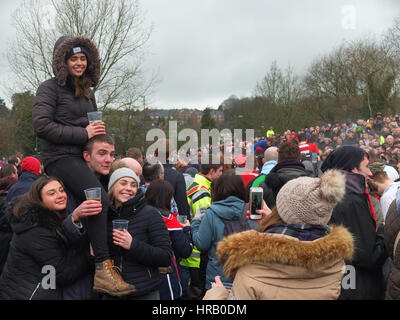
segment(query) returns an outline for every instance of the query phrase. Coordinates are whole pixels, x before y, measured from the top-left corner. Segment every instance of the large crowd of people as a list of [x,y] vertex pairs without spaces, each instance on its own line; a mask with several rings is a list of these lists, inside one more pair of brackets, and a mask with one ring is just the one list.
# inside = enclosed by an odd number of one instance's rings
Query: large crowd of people
[[[400,197],[398,193],[400,160],[400,119],[398,115],[383,117],[380,112],[368,120],[344,121],[276,134],[271,126],[265,136],[240,143],[240,153],[226,160],[225,144],[198,149],[199,158],[207,161],[186,161],[166,145],[148,158],[134,145],[123,155],[116,155],[113,139],[107,134],[106,125],[101,119],[90,124],[86,113],[97,110],[95,97],[90,88],[99,81],[100,63],[97,47],[87,38],[62,37],[56,42],[53,59],[55,77],[44,82],[38,89],[33,109],[33,122],[36,135],[43,141],[40,157],[15,155],[2,159],[0,172],[0,300],[129,300],[330,299],[356,300],[377,299],[400,299],[400,261],[398,257]],[[262,206],[254,208],[253,195],[262,191]],[[253,163],[247,163],[246,153],[249,149],[255,155]],[[97,196],[87,196],[87,190],[96,188]],[[214,150],[222,150],[216,158]]]

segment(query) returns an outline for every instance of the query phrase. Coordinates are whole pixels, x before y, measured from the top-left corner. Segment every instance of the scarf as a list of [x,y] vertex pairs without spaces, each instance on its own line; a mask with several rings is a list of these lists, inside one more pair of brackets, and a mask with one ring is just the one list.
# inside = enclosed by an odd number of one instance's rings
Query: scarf
[[327,226],[323,226],[303,224],[278,224],[273,226],[272,226],[265,231],[265,233],[283,234],[289,236],[296,238],[301,241],[313,241],[329,234],[331,229]]

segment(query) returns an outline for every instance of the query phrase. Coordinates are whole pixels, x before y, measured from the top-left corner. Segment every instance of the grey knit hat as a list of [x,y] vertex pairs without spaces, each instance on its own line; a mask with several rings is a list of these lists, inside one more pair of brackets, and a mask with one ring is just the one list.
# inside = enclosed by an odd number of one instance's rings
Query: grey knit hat
[[108,190],[110,190],[115,183],[116,182],[120,179],[124,177],[129,177],[134,179],[135,180],[136,180],[138,186],[140,185],[140,181],[138,177],[134,171],[128,168],[123,167],[125,168],[120,168],[114,171],[110,177],[109,183],[108,186]]
[[277,196],[276,204],[279,215],[284,222],[288,224],[305,224],[325,226],[327,225],[331,217],[333,209],[342,199],[345,193],[345,177],[339,170],[328,170],[320,178],[302,177],[289,181],[282,187]]

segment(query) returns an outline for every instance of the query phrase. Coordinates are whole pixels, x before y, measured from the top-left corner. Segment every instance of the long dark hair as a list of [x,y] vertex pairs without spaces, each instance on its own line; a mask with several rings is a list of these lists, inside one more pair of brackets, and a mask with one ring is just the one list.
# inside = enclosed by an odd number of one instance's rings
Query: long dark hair
[[[63,188],[65,189],[63,182],[58,178],[56,177],[42,176],[33,183],[28,193],[25,194],[18,203],[14,206],[13,210],[13,214],[18,217],[20,212],[23,207],[30,204],[35,204],[44,208],[43,201],[42,202],[41,192],[44,186],[45,186],[52,181],[56,181],[60,183]],[[66,213],[66,209],[59,212],[56,212],[60,218],[65,217]]]
[[145,194],[145,198],[147,203],[152,206],[161,209],[169,211],[171,210],[171,202],[174,192],[173,186],[169,182],[162,180],[156,180],[151,182]]
[[74,77],[75,97],[78,98],[82,96],[83,96],[88,100],[90,100],[90,93],[89,89],[92,84],[92,78],[86,72],[80,77]]
[[211,194],[212,202],[224,200],[230,196],[235,196],[247,203],[247,197],[246,192],[242,178],[238,175],[235,174],[235,170],[229,170],[220,177],[213,182],[211,188]]

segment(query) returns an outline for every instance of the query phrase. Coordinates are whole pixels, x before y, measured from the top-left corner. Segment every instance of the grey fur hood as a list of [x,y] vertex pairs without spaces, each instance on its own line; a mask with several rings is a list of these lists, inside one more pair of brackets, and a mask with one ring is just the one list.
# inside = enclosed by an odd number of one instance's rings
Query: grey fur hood
[[98,50],[95,44],[89,39],[81,37],[77,37],[61,36],[57,41],[54,48],[53,55],[53,71],[59,85],[64,87],[66,84],[68,75],[69,75],[66,62],[66,56],[69,51],[73,48],[78,46],[82,46],[87,49],[89,54],[87,70],[84,72],[89,75],[92,80],[92,86],[95,87],[98,83],[100,78],[101,62]]

